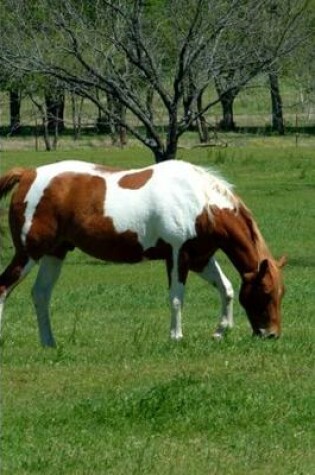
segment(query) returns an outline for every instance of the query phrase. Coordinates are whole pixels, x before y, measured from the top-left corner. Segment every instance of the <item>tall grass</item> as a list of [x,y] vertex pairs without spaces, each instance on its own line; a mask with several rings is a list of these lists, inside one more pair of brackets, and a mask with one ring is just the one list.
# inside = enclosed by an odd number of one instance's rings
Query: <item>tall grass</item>
[[[52,302],[52,320],[58,343],[57,350],[44,350],[39,346],[35,318],[30,299],[33,274],[14,291],[7,303],[1,348],[1,472],[5,474],[177,474],[250,474],[309,475],[315,472],[314,389],[314,352],[315,330],[313,314],[315,305],[314,289],[315,175],[313,150],[261,149],[241,149],[181,151],[181,158],[220,169],[237,186],[237,190],[252,209],[262,231],[275,255],[288,254],[288,264],[285,270],[286,295],[283,306],[283,337],[278,341],[261,341],[252,338],[243,310],[235,303],[236,328],[221,342],[212,341],[211,336],[219,311],[218,295],[194,275],[189,278],[184,311],[184,341],[175,344],[168,339],[169,317],[165,269],[162,263],[149,263],[133,266],[100,263],[77,251],[73,252],[66,262]],[[110,158],[103,152],[41,154],[14,152],[3,154],[2,169],[14,165],[34,165],[50,160],[78,157],[119,166],[140,166],[150,162],[150,157],[143,150],[115,151]],[[240,278],[223,254],[219,258],[237,290]],[[12,250],[7,236],[1,245],[1,267],[8,263]]]

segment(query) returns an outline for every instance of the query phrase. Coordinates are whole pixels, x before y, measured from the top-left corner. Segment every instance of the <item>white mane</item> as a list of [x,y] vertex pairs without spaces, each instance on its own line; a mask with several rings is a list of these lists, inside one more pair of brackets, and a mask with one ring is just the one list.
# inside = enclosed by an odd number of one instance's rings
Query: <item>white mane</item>
[[[206,195],[206,199],[210,207],[215,206],[214,199],[214,195],[216,196],[216,200],[222,198],[223,207],[228,207],[228,208],[237,209],[239,204],[239,201],[237,197],[233,192],[234,186],[222,177],[219,172],[210,168],[206,167],[194,166],[195,171],[198,173],[204,182],[204,190]],[[224,206],[224,201],[227,204]]]

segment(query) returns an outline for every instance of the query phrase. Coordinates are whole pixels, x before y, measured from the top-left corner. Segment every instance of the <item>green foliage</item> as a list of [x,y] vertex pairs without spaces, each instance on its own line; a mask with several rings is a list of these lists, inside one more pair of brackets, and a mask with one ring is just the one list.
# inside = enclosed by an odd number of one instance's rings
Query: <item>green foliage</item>
[[[42,83],[50,77],[53,85],[87,99],[97,107],[100,115],[111,120],[112,128],[124,127],[129,133],[152,151],[157,161],[176,157],[179,138],[194,126],[197,120],[217,104],[235,96],[259,74],[266,74],[281,67],[286,56],[292,57],[298,46],[303,45],[303,62],[308,64],[313,50],[310,35],[311,26],[303,3],[287,0],[262,2],[258,0],[232,1],[194,0],[106,1],[88,2],[84,0],[23,1],[15,0],[4,0],[0,20],[2,31],[0,38],[0,62],[2,66],[2,87],[21,87],[26,94],[43,92]],[[302,70],[306,87],[312,91],[312,70],[302,65],[295,70]],[[300,84],[300,74],[290,73],[290,77],[297,77]]]
[[[243,311],[235,302],[236,328],[220,343],[210,340],[219,310],[218,295],[194,275],[189,277],[184,313],[184,340],[178,344],[168,341],[169,314],[167,306],[167,281],[163,264],[150,262],[134,266],[103,264],[75,251],[67,260],[52,302],[52,319],[58,343],[58,350],[42,350],[38,343],[36,323],[30,295],[34,274],[22,283],[7,302],[1,349],[2,427],[1,434],[1,473],[84,474],[203,474],[308,475],[315,470],[314,443],[314,347],[315,335],[314,318],[314,200],[315,178],[314,153],[312,149],[261,147],[254,148],[204,149],[180,152],[181,158],[219,169],[237,186],[237,191],[252,209],[262,231],[275,255],[288,254],[288,264],[284,272],[287,292],[284,301],[283,337],[278,341],[253,340]],[[107,152],[92,151],[42,154],[15,152],[2,154],[2,169],[18,165],[35,165],[59,159],[78,158],[127,167],[141,166],[152,161],[148,153],[139,149]],[[218,257],[237,290],[239,278],[224,256]],[[1,246],[1,266],[8,262],[12,252],[7,236]]]

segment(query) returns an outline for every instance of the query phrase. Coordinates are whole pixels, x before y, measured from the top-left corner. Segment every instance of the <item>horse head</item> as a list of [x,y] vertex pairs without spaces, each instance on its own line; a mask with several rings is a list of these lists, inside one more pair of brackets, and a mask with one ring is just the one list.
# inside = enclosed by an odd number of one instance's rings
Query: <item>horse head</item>
[[278,263],[271,259],[265,259],[260,262],[258,270],[254,272],[244,273],[243,280],[239,296],[240,302],[245,309],[253,330],[254,335],[258,335],[264,337],[279,337],[281,332],[281,303],[284,292],[284,287],[280,269],[286,264],[286,260],[283,256]]

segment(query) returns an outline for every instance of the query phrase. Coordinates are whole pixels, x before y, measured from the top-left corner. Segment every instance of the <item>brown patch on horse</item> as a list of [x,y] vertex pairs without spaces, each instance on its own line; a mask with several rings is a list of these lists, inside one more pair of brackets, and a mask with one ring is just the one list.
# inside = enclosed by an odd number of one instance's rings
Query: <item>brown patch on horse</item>
[[214,222],[214,231],[213,238],[218,242],[218,246],[225,252],[239,272],[241,276],[246,272],[256,271],[263,254],[267,254],[267,248],[261,236],[253,222],[250,215],[245,207],[244,209],[241,203],[237,211],[233,210],[213,208],[212,211]]
[[118,183],[121,188],[123,188],[135,190],[139,189],[145,185],[151,178],[153,174],[153,169],[147,169],[139,172],[136,172],[125,175],[120,179]]
[[204,207],[204,210],[196,217],[195,226],[197,237],[190,239],[184,243],[181,249],[181,256],[182,266],[184,270],[183,272],[179,268],[179,280],[184,283],[186,270],[185,268],[186,264],[189,269],[195,272],[200,272],[203,270],[209,259],[219,247],[215,239],[209,238],[213,231],[213,224],[208,209]]
[[137,234],[128,230],[122,233],[116,232],[111,216],[104,216],[104,203],[106,199],[106,181],[101,177],[85,174],[78,174],[69,172],[58,175],[54,178],[44,192],[34,214],[31,228],[27,237],[27,244],[30,255],[36,259],[45,254],[56,254],[61,248],[62,252],[75,247],[99,259],[117,262],[137,262],[143,259],[143,249],[138,240]]

